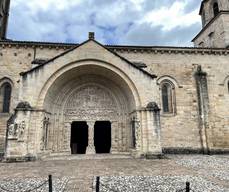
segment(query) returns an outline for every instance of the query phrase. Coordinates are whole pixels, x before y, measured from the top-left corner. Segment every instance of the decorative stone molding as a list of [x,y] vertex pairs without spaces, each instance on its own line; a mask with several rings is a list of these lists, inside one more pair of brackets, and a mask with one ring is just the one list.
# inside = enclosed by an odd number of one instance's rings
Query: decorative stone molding
[[41,150],[45,150],[47,149],[48,139],[48,134],[49,122],[49,118],[44,117],[42,124],[42,134],[41,145],[40,143],[41,147]]
[[133,117],[132,122],[132,140],[134,141],[132,141],[134,149],[139,150],[141,147],[141,124],[140,120],[135,117]]
[[17,125],[15,123],[15,119],[16,117],[14,113],[9,119],[7,122],[7,135],[8,139],[17,139]]
[[24,134],[26,126],[25,122],[24,120],[19,122],[16,121],[16,116],[14,115],[12,115],[8,121],[7,126],[8,132],[7,136],[8,134],[8,139],[11,139],[19,141],[24,141]]
[[[136,53],[159,54],[200,54],[227,55],[229,54],[229,50],[225,48],[207,48],[187,47],[179,47],[159,46],[134,46],[114,45],[105,45],[105,47],[111,50],[111,51],[123,53],[124,52],[130,53],[132,52]],[[21,47],[26,49],[29,47],[34,48],[45,49],[43,48],[50,49],[61,49],[65,50],[67,49],[71,49],[79,45],[80,44],[68,43],[63,43],[43,42],[22,41],[0,41],[0,46],[3,48],[10,47],[8,48],[14,47],[19,48]]]
[[92,115],[95,121],[96,120],[116,120],[117,118],[117,111],[118,111],[114,97],[114,96],[105,89],[95,84],[90,84],[83,86],[78,89],[70,95],[71,96],[67,99],[66,104],[64,108],[65,114],[69,121],[83,120],[88,121],[92,120]]

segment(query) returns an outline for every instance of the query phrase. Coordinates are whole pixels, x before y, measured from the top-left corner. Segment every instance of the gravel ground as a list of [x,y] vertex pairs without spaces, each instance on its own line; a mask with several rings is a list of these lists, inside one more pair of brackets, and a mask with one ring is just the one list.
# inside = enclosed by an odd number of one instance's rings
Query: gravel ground
[[[48,190],[48,179],[42,178],[31,178],[9,179],[10,178],[6,179],[0,180],[0,192],[43,192],[47,192]],[[68,178],[65,177],[60,179],[57,178],[53,179],[53,192],[63,192],[68,181]]]
[[[191,183],[191,188],[196,192],[202,191],[213,192],[229,192],[229,155],[218,155],[214,156],[198,155],[167,155],[167,159],[156,159],[152,160],[140,159],[134,159],[128,156],[98,155],[92,156],[76,156],[52,158],[46,161],[27,162],[15,163],[0,163],[0,192],[24,192],[39,186],[47,179],[49,174],[53,175],[54,192],[60,192],[64,191],[69,192],[92,192],[95,181],[94,177],[101,176],[101,192],[111,191],[112,192],[146,192],[150,191],[161,192],[181,192],[185,187],[186,180]],[[45,185],[34,192],[48,192],[48,184]]]
[[218,156],[209,156],[199,155],[193,156],[189,155],[191,156],[184,156],[179,159],[176,160],[176,163],[183,166],[194,169],[196,169],[199,174],[204,175],[209,177],[210,176],[218,179],[222,181],[229,181],[229,156],[222,156],[224,155]]
[[206,180],[201,177],[183,176],[153,176],[149,177],[143,176],[119,176],[117,177],[113,176],[115,177],[101,177],[100,180],[100,192],[156,192],[180,192],[185,191],[185,184],[187,180],[191,183],[190,187],[193,192],[207,192],[211,191],[224,192],[229,191],[229,190],[212,183],[211,182]]

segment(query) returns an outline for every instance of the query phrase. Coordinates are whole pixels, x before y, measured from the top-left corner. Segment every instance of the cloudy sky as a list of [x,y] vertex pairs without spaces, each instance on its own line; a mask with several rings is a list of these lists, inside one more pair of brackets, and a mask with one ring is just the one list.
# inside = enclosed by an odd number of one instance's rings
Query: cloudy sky
[[107,44],[147,45],[162,45],[185,46],[192,46],[191,40],[201,28],[200,19],[198,15],[200,0],[11,0],[11,8],[8,32],[8,38],[16,40],[24,40],[58,42],[68,42],[79,43],[86,40],[90,30],[96,32],[96,39],[102,43]]

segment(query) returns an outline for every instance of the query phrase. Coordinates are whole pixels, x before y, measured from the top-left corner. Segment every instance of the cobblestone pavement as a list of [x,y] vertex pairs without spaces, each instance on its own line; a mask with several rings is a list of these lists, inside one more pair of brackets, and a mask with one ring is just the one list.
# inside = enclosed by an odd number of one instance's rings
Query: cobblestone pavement
[[[168,155],[166,159],[155,160],[135,159],[125,156],[108,156],[104,155],[88,156],[77,156],[59,158],[54,158],[43,161],[16,163],[0,163],[0,186],[0,191],[4,191],[1,187],[4,187],[12,189],[13,183],[24,183],[21,185],[29,188],[29,185],[35,186],[40,184],[44,180],[51,174],[53,175],[54,185],[56,188],[61,188],[58,192],[64,191],[75,192],[73,191],[92,192],[94,177],[97,176],[101,176],[101,183],[111,186],[115,183],[120,186],[118,183],[122,183],[122,188],[115,191],[175,191],[181,189],[181,185],[185,185],[186,180],[191,181],[191,186],[197,191],[222,191],[229,192],[229,155],[208,156],[200,155]],[[130,187],[138,187],[137,182],[146,187],[141,190],[135,190]],[[101,191],[113,191],[103,188],[101,187]],[[161,186],[160,188],[156,188],[157,184]],[[149,186],[151,186],[155,189],[149,189]],[[173,187],[177,185],[178,189]],[[168,189],[173,186],[172,190]],[[46,191],[45,189],[39,191]],[[196,186],[193,186],[194,182]]]

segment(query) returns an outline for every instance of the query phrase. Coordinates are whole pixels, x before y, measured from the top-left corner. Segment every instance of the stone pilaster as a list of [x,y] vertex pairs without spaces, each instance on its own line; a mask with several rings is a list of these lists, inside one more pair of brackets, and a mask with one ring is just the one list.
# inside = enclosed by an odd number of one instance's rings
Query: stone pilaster
[[209,99],[208,94],[207,77],[207,73],[203,72],[200,65],[199,65],[195,74],[196,84],[198,101],[199,113],[199,123],[200,135],[201,145],[203,152],[203,153],[208,154],[209,152],[208,134],[209,124]]
[[88,129],[88,145],[86,150],[86,154],[95,154],[94,138],[94,128],[95,122],[93,121],[89,121],[88,123],[87,121]]
[[162,153],[161,142],[161,133],[160,114],[160,110],[158,106],[155,102],[152,102],[148,104],[146,108],[147,112],[147,126],[149,135],[148,136],[148,154],[158,155]]

